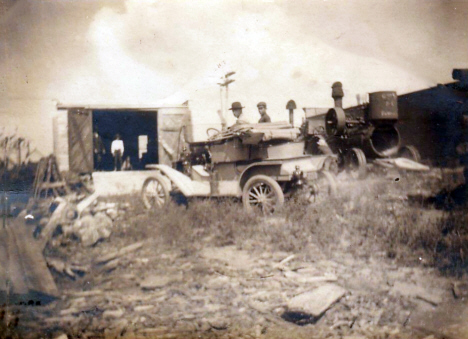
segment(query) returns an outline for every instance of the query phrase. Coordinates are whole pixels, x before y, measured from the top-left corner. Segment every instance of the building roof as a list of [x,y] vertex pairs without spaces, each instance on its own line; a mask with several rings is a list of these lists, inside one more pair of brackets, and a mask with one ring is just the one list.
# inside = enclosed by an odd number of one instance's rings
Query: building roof
[[188,104],[176,105],[171,105],[149,106],[129,105],[121,104],[115,105],[117,104],[66,104],[58,103],[56,106],[58,110],[72,109],[77,108],[83,109],[98,110],[125,110],[146,111],[150,111],[154,110],[155,111],[159,109],[178,108],[188,108]]

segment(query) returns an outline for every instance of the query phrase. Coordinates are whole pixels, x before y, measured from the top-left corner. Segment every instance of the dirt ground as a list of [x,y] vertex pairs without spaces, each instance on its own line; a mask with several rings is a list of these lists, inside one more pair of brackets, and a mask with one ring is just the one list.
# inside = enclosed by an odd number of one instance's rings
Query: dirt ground
[[[307,250],[291,247],[287,250],[278,249],[267,230],[285,227],[292,222],[286,215],[262,216],[256,237],[220,242],[213,234],[205,233],[201,224],[188,225],[193,241],[184,245],[174,240],[170,230],[161,228],[160,216],[145,212],[134,198],[125,204],[115,219],[111,237],[88,248],[73,240],[51,249],[48,254],[87,268],[85,272],[73,279],[63,274],[53,275],[63,296],[49,305],[11,308],[19,316],[18,333],[24,337],[54,338],[65,333],[70,338],[354,338],[468,338],[468,305],[465,300],[467,276],[455,277],[441,272],[422,257],[415,261],[403,263],[378,246],[369,254],[369,246],[362,246],[344,231],[332,247],[324,246],[312,237],[305,239]],[[290,310],[288,306],[292,298],[329,284],[344,288],[347,292],[318,317]],[[329,222],[345,225],[352,222],[353,205],[361,201],[355,199],[373,180],[367,180],[339,186],[357,193],[340,208],[344,211]],[[379,201],[389,206],[406,203],[391,176],[372,179],[388,186]],[[417,210],[425,218],[442,217],[446,212],[434,209]],[[181,221],[186,209],[179,210]],[[260,232],[266,232],[264,243]]]

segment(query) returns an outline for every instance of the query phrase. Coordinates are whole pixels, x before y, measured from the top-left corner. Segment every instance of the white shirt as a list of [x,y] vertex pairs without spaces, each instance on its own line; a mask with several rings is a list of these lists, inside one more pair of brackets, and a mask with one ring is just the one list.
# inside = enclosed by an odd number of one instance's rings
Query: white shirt
[[124,152],[124,147],[123,140],[114,140],[111,145],[111,153],[114,154],[115,154],[116,151],[121,151],[121,154],[125,153]]

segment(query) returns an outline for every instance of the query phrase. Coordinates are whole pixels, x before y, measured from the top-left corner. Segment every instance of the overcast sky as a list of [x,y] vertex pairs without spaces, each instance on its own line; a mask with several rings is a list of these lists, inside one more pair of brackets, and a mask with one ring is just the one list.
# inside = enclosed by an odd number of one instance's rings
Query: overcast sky
[[230,87],[230,101],[241,101],[252,121],[257,119],[256,102],[265,101],[274,120],[286,120],[285,106],[288,99],[294,99],[299,107],[327,107],[333,104],[330,87],[334,81],[343,81],[345,91],[344,106],[356,105],[356,95],[383,90],[393,90],[404,93],[451,81],[451,68],[468,68],[468,1],[434,0],[348,0],[344,1],[302,0],[189,1],[109,0],[0,0],[0,102],[30,102],[54,99],[63,103],[154,105],[164,103],[181,104],[188,99],[199,122],[217,119],[216,111],[220,105],[218,79],[226,71],[236,71],[235,82]]

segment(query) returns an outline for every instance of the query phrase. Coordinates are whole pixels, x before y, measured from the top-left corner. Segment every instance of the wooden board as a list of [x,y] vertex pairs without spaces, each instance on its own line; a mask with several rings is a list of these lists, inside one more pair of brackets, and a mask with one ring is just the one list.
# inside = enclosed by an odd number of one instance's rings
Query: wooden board
[[331,307],[332,305],[346,294],[346,290],[339,286],[332,284],[326,284],[310,292],[303,293],[295,297],[288,302],[288,310],[302,312],[317,317],[321,315]]
[[69,170],[76,173],[90,173],[94,170],[92,123],[92,111],[83,109],[70,109],[68,112],[68,126],[69,148]]

